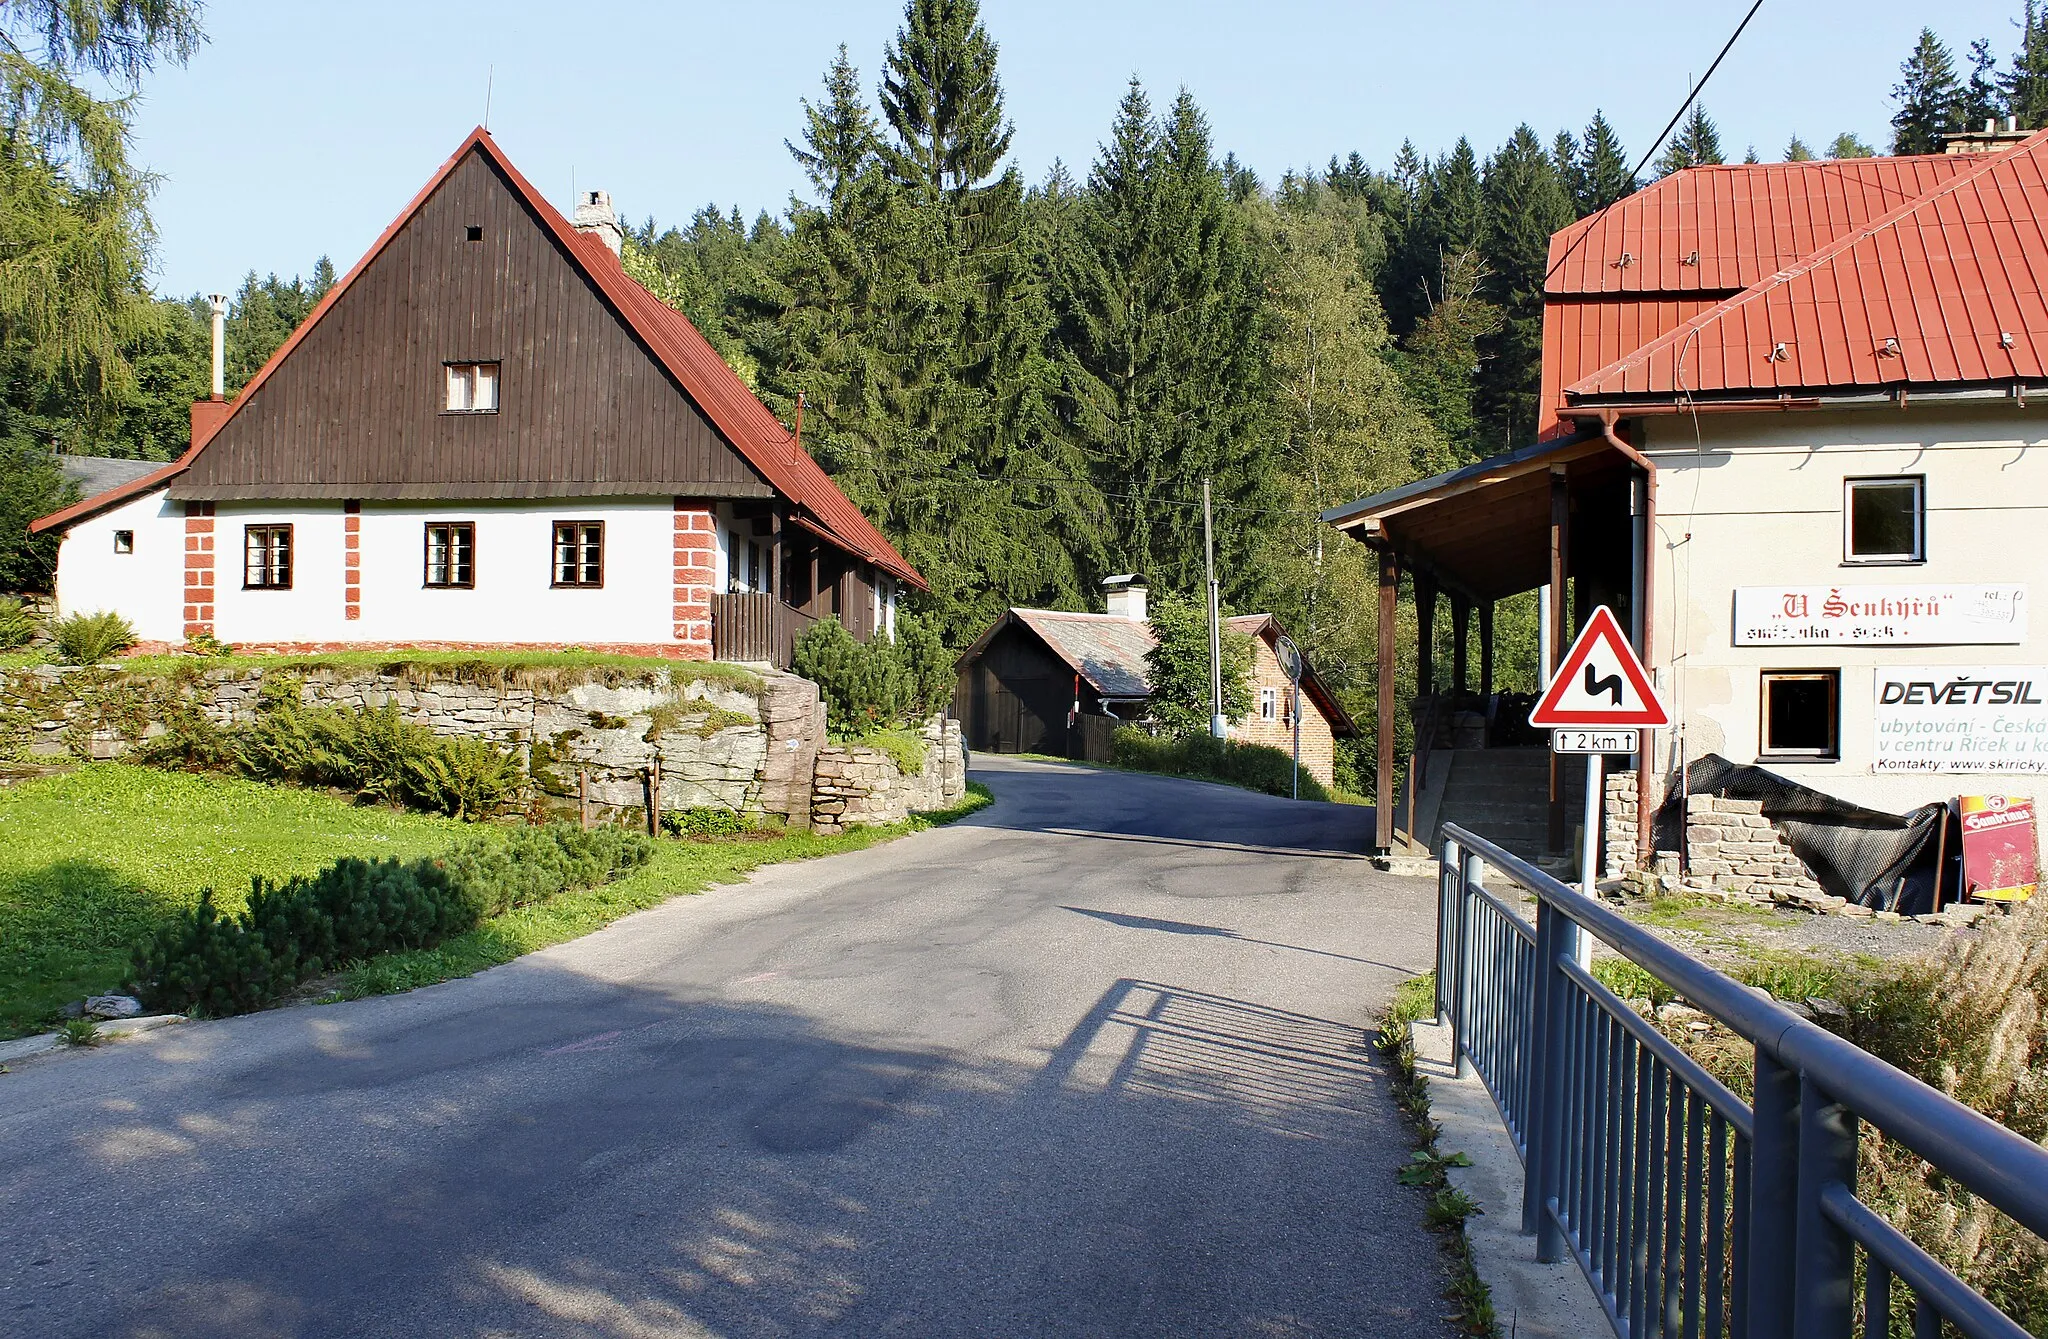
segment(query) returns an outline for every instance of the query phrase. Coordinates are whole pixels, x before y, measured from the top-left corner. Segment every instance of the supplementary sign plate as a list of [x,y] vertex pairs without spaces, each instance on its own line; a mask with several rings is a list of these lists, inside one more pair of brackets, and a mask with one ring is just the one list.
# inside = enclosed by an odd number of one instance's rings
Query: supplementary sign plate
[[1551,733],[1551,749],[1554,754],[1631,754],[1638,750],[1638,732],[1631,730],[1576,729],[1554,729]]
[[1624,636],[1611,610],[1603,605],[1596,610],[1562,661],[1558,671],[1528,719],[1532,727],[1547,729],[1582,727],[1610,729],[1664,728],[1671,723],[1640,661]]

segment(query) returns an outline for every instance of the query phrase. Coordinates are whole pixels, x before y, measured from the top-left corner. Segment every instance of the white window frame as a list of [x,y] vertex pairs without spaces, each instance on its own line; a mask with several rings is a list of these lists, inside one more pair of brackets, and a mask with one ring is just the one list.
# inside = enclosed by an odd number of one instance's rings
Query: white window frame
[[447,362],[444,412],[469,414],[498,412],[503,367],[497,361]]
[[[1843,511],[1843,561],[1846,566],[1923,564],[1926,560],[1926,479],[1922,474],[1848,478],[1844,480]],[[1894,488],[1909,487],[1913,490],[1913,547],[1909,553],[1858,554],[1855,550],[1855,498],[1859,490],[1869,488]]]
[[1266,686],[1259,689],[1258,707],[1260,720],[1269,723],[1279,721],[1279,690],[1274,687]]

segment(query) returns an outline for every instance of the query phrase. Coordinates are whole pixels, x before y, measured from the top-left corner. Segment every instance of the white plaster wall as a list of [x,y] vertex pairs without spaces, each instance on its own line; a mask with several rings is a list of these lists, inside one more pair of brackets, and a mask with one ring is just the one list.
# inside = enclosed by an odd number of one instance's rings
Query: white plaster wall
[[[292,503],[220,502],[215,507],[215,636],[226,642],[320,642],[364,639],[343,620],[343,511],[339,500]],[[257,524],[292,524],[292,585],[287,589],[245,588],[245,527]]]
[[[669,499],[581,499],[524,503],[363,503],[361,527],[361,618],[352,624],[343,620],[341,503],[327,504],[333,534],[307,572],[318,585],[322,635],[303,639],[380,642],[667,643],[672,641],[674,510]],[[552,587],[552,525],[555,521],[596,520],[605,522],[604,585],[597,589]],[[430,522],[469,522],[475,526],[475,585],[473,589],[428,588],[424,581],[424,526]],[[236,516],[234,535],[238,545],[242,518]],[[263,640],[301,640],[296,634]]]
[[[2048,596],[2048,412],[2005,404],[1994,408],[1939,406],[1829,414],[1796,412],[1705,415],[1681,416],[1651,418],[1645,448],[1658,465],[1658,531],[1653,664],[1684,731],[1687,757],[1714,751],[1739,763],[1758,762],[1761,670],[1840,669],[1840,761],[1826,763],[1765,761],[1761,765],[1829,794],[1895,813],[1963,793],[2033,794],[2041,779],[2013,774],[1873,774],[1875,668],[1880,665],[2048,665],[2048,611],[2032,608],[2026,644],[2001,646],[1733,646],[1733,590],[1750,585],[1880,585],[1958,582],[2021,582],[2032,606]],[[1907,565],[1846,564],[1843,560],[1843,485],[1845,478],[1922,475],[1926,480],[1926,562]],[[1659,762],[1668,762],[1672,734],[1664,732]]]
[[[60,544],[55,592],[60,616],[113,610],[129,620],[142,640],[177,643],[183,641],[184,521],[182,504],[170,502],[162,488],[140,496],[76,524],[66,532]],[[114,531],[134,531],[134,552],[120,555],[114,551]]]

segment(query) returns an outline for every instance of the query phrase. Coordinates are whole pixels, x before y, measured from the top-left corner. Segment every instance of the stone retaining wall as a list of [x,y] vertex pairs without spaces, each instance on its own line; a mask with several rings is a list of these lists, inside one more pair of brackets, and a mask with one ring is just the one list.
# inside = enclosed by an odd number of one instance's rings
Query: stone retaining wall
[[[588,682],[550,690],[433,676],[316,671],[297,675],[300,699],[309,705],[371,710],[392,702],[404,717],[444,735],[492,740],[516,749],[530,774],[532,798],[544,809],[573,816],[587,802],[598,816],[644,823],[651,786],[663,811],[716,807],[836,833],[848,826],[898,821],[910,811],[948,807],[965,792],[958,723],[939,716],[926,726],[927,762],[919,776],[902,778],[887,754],[867,748],[826,747],[825,714],[817,685],[791,674],[762,673],[759,691],[683,672],[656,671],[618,683]],[[262,669],[238,666],[197,669],[183,678],[125,677],[114,669],[40,666],[0,674],[0,758],[114,758],[167,731],[166,722],[195,710],[220,726],[248,724],[256,716],[265,681]]]
[[959,722],[941,715],[927,723],[921,734],[925,747],[924,767],[915,775],[905,776],[888,753],[868,746],[830,745],[821,750],[816,762],[813,807],[813,829],[821,833],[837,832],[852,826],[872,826],[902,821],[912,813],[950,808],[965,794],[966,777]]

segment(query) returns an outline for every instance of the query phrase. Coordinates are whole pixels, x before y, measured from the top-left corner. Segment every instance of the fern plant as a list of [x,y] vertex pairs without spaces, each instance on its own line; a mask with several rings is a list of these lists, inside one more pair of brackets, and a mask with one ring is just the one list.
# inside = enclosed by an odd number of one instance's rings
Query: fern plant
[[22,600],[0,597],[0,651],[14,650],[27,645],[39,629],[41,623]]
[[58,656],[65,663],[77,665],[96,665],[110,659],[133,646],[137,640],[136,629],[127,619],[111,611],[91,613],[75,613],[60,620],[52,630]]

